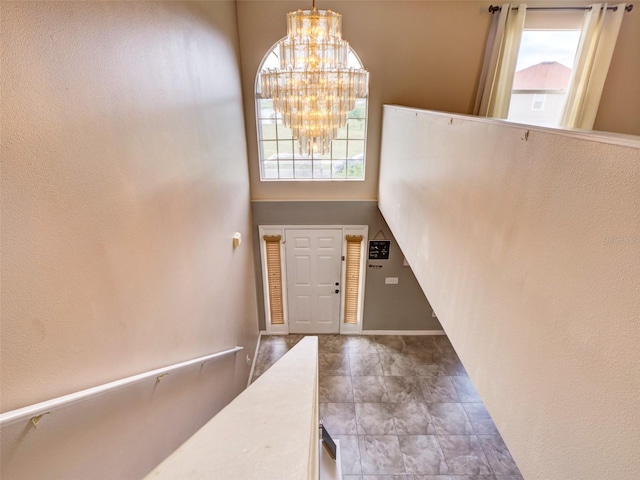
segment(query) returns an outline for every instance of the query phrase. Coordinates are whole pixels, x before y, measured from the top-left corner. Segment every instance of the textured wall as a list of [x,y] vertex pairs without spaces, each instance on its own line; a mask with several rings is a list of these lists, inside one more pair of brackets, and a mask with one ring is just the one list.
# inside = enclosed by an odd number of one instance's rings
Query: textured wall
[[[258,233],[258,225],[369,225],[369,239],[373,239],[381,229],[384,234],[378,239],[387,238],[391,241],[389,260],[367,261],[367,265],[383,266],[379,269],[367,268],[366,273],[363,330],[442,330],[438,320],[432,317],[432,310],[410,267],[402,265],[404,257],[378,208],[376,202],[363,201],[339,202],[252,202],[252,207],[254,230],[254,257],[260,260],[260,249]],[[260,306],[264,305],[261,263],[257,261],[255,267],[258,286],[258,301]],[[264,308],[259,308],[260,329],[265,330]],[[385,277],[398,277],[399,281],[397,285],[385,285]]]
[[640,471],[640,365],[638,317],[640,299],[640,137],[612,137],[532,128],[525,141],[525,129],[502,122],[385,106],[379,205],[446,331],[527,480],[637,479]]
[[[249,190],[239,70],[235,4],[231,2],[2,2],[2,325],[2,411],[6,411],[141,372],[215,352],[237,344],[247,347],[246,353],[167,376],[157,385],[152,381],[45,415],[37,431],[26,421],[2,429],[2,479],[139,479],[205,422],[244,387],[248,372],[244,354],[252,355],[258,333],[251,245]],[[236,230],[243,233],[247,242],[234,252],[231,237]]]
[[[251,193],[254,200],[344,199],[377,200],[379,159],[383,104],[395,104],[465,114],[472,113],[483,60],[486,39],[492,18],[486,1],[432,0],[385,0],[372,2],[327,0],[318,3],[318,8],[335,10],[343,15],[343,36],[351,44],[370,73],[369,113],[366,178],[364,182],[260,182],[256,136],[254,92],[257,71],[266,52],[281,38],[286,35],[286,12],[302,8],[308,8],[312,2],[284,0],[238,0],[238,15],[242,68],[242,74],[251,180]],[[640,16],[637,11],[626,14],[603,95],[595,127],[599,130],[640,135],[640,53]],[[572,4],[585,5],[593,2],[572,0]],[[526,4],[532,6],[550,3],[531,1]]]
[[636,135],[640,135],[640,72],[640,17],[637,2],[632,12],[625,14],[620,30],[613,57],[610,66],[594,126],[596,130]]

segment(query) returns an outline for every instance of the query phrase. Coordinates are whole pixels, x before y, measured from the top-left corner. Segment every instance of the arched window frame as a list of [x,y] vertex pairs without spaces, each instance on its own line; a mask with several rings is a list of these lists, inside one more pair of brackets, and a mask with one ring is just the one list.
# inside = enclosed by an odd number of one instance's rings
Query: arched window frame
[[[298,141],[293,138],[291,130],[284,127],[281,117],[273,111],[271,99],[263,99],[260,94],[260,72],[266,68],[275,68],[279,66],[278,51],[277,41],[264,56],[257,73],[255,83],[256,124],[261,181],[363,181],[365,177],[367,128],[368,118],[368,97],[356,99],[356,107],[349,114],[347,125],[339,130],[337,138],[333,140],[330,152],[324,156],[313,152],[311,157],[299,154]],[[356,52],[349,46],[349,66],[360,68],[364,68]]]

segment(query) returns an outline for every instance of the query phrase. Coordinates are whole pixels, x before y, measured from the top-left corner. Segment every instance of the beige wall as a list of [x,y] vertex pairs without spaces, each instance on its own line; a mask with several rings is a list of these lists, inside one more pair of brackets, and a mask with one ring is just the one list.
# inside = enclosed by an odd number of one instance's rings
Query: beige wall
[[[265,54],[277,40],[286,35],[286,12],[310,6],[298,1],[238,0],[238,14],[242,67],[242,80],[245,103],[252,200],[321,199],[377,199],[382,104],[397,104],[457,113],[472,113],[483,59],[486,39],[492,17],[487,11],[489,3],[483,1],[433,0],[342,1],[324,0],[318,3],[318,8],[335,10],[343,15],[343,36],[357,52],[370,75],[370,88],[366,178],[365,182],[260,182],[256,139],[254,89],[257,70]],[[635,11],[625,16],[595,129],[640,135],[640,82],[636,81],[640,76],[640,15]],[[529,6],[549,4],[554,2],[528,2]],[[572,2],[576,5],[584,5],[590,2]]]
[[605,131],[636,135],[640,135],[640,80],[640,27],[640,12],[637,2],[633,11],[625,14],[621,27],[605,85],[594,127],[595,130]]
[[640,331],[638,327],[640,271],[640,138],[597,137],[532,128],[524,141],[525,129],[504,122],[386,107],[381,170],[380,208],[520,468],[526,480],[596,480],[607,479],[636,480],[640,471]]
[[[249,374],[244,354],[253,355],[257,325],[251,242],[249,191],[239,73],[235,2],[211,2],[2,2],[2,325],[2,412],[141,372],[204,355],[239,344],[248,349],[236,356],[173,374],[155,385],[154,380],[45,415],[37,431],[26,421],[2,429],[2,479],[139,479],[187,438],[241,390]],[[243,233],[246,241],[234,252],[231,238],[235,230]]]

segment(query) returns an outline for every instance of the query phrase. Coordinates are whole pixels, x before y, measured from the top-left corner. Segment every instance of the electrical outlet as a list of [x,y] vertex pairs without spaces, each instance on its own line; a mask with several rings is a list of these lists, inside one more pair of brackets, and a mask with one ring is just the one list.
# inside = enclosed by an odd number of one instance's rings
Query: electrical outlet
[[385,280],[385,284],[398,284],[399,282],[398,277],[386,277]]

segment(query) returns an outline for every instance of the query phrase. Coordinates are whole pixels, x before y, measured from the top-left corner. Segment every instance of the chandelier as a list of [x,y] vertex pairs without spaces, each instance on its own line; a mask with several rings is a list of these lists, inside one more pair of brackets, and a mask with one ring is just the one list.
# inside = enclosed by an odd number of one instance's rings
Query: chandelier
[[328,10],[317,10],[314,1],[311,10],[299,10],[287,13],[287,37],[279,41],[280,59],[280,68],[267,68],[260,73],[261,98],[272,98],[274,111],[281,115],[284,126],[293,130],[293,137],[298,140],[301,154],[311,155],[311,151],[323,154],[328,153],[332,140],[336,137],[338,128],[346,126],[348,113],[355,108],[356,98],[366,97],[368,92],[368,73],[365,69],[348,67],[349,44],[342,39],[341,14]]

